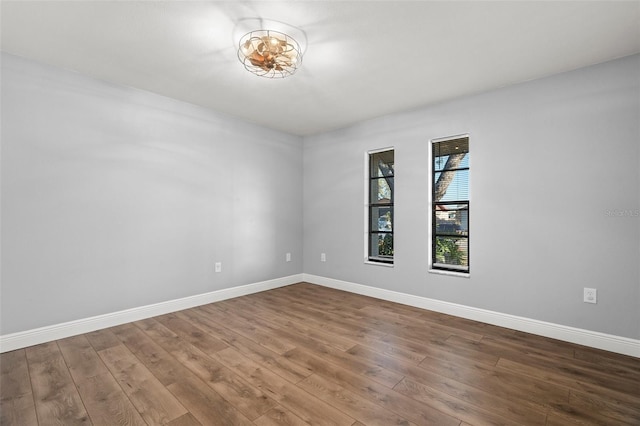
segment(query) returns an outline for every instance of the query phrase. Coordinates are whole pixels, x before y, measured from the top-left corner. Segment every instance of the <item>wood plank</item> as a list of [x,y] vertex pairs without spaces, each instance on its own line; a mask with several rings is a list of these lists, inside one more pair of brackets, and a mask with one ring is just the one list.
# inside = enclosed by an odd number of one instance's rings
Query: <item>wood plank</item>
[[92,424],[87,412],[56,342],[47,343],[27,348],[26,355],[29,366],[29,370],[39,425],[88,425]]
[[23,395],[0,400],[0,425],[7,426],[14,426],[37,425],[38,423],[34,400],[32,394],[23,394]]
[[320,376],[314,374],[305,379],[297,385],[301,388],[321,399],[357,420],[369,425],[379,425],[383,426],[392,425],[416,425],[405,418],[374,403]]
[[[306,339],[302,336],[297,336],[298,346],[316,354],[334,364],[366,376],[373,380],[390,388],[399,382],[402,378],[403,374],[387,368],[383,365],[380,365],[367,359],[360,359],[354,356],[349,349],[347,352],[339,351],[329,346],[323,345],[310,339]],[[358,344],[351,349],[359,347]],[[284,356],[288,356],[289,352]]]
[[76,383],[87,378],[99,375],[108,374],[108,370],[98,355],[85,336],[81,335],[63,339],[58,341],[58,345],[71,375]]
[[277,404],[272,399],[220,363],[197,348],[179,338],[175,338],[171,335],[171,331],[165,328],[161,323],[151,319],[145,321],[145,332],[169,353],[179,362],[190,370],[205,383],[219,394],[224,396],[227,401],[242,413],[251,421],[265,413]]
[[370,303],[371,299],[365,296],[357,295],[342,291],[309,284],[300,284],[283,288],[283,293],[291,293],[293,297],[312,302],[317,305],[322,306],[328,310],[335,309],[346,310],[344,309],[356,310],[360,309]]
[[609,368],[614,368],[612,374],[622,374],[629,375],[629,378],[639,380],[640,382],[640,362],[638,362],[638,358],[609,352],[602,350],[581,346],[574,349],[574,355],[575,359],[585,361],[594,366]]
[[301,321],[312,321],[322,327],[326,324],[342,329],[350,330],[356,333],[361,333],[376,337],[384,336],[386,333],[378,330],[372,327],[368,327],[361,322],[357,322],[354,317],[350,317],[343,312],[334,309],[328,310],[324,308],[327,306],[318,306],[314,304],[314,300],[305,300],[299,297],[291,296],[284,296],[280,293],[272,292],[265,292],[258,297],[249,300],[268,306],[278,307],[287,314],[292,313],[294,317]]
[[455,336],[472,341],[479,341],[484,335],[467,331],[464,329],[427,321],[418,316],[409,316],[396,312],[391,312],[387,310],[382,310],[377,306],[367,306],[359,310],[364,315],[381,320],[389,324],[395,324],[399,325],[404,329],[409,330],[412,334],[417,332],[420,333],[427,332],[431,335]]
[[85,335],[87,339],[96,351],[96,352],[121,344],[120,340],[116,337],[111,328],[108,328],[88,333]]
[[91,376],[83,379],[77,383],[77,387],[92,421],[95,426],[145,426],[146,424],[130,401],[124,394],[116,381],[111,374],[107,372],[108,373]]
[[168,314],[155,318],[155,319],[184,340],[206,353],[210,353],[219,351],[228,347],[226,343],[208,333],[207,333],[196,325],[185,320],[173,314]]
[[608,398],[596,397],[579,392],[571,391],[568,405],[575,410],[588,413],[596,413],[604,419],[608,419],[610,423],[614,423],[640,425],[640,404],[636,405],[625,404],[618,400],[612,401]]
[[2,385],[0,388],[0,398],[4,400],[32,394],[27,361],[25,350],[23,349],[0,354],[0,376],[2,380]]
[[337,364],[342,365],[347,365],[351,368],[362,372],[373,379],[391,387],[397,383],[402,377],[402,376],[390,371],[378,368],[374,365],[370,364],[361,363],[353,359],[349,354],[317,341],[308,336],[288,330],[274,329],[272,332],[277,334],[293,344],[321,354],[328,359]]
[[466,345],[458,344],[454,339],[450,337],[444,340],[437,338],[430,338],[426,336],[422,339],[417,339],[415,335],[413,336],[404,337],[404,338],[417,344],[422,343],[423,350],[425,357],[448,357],[452,356],[464,359],[468,361],[478,362],[492,366],[496,364],[500,357],[493,353],[488,353],[484,352],[471,341],[465,340]]
[[308,426],[309,424],[293,413],[282,406],[276,406],[254,421],[255,426]]
[[488,342],[494,342],[498,345],[505,348],[510,347],[518,351],[525,353],[535,353],[543,356],[548,355],[570,359],[574,359],[574,351],[577,345],[552,339],[525,333],[516,331],[506,336],[494,337],[496,336],[484,336],[483,341]]
[[119,327],[114,333],[122,342],[152,373],[164,386],[180,381],[184,376],[190,374],[189,370],[174,359],[171,355],[155,342],[141,330],[133,325],[123,327]]
[[323,330],[308,326],[305,322],[293,320],[289,317],[281,315],[276,312],[272,312],[250,303],[244,301],[240,299],[235,299],[218,303],[217,306],[232,314],[239,311],[239,316],[243,318],[259,318],[267,324],[285,329],[300,334],[308,336],[319,342],[332,346],[340,350],[346,350],[355,345],[353,341],[340,335],[331,334]]
[[444,426],[449,425],[454,426],[459,424],[459,419],[446,415],[427,404],[421,403],[403,395],[386,386],[379,384],[365,376],[357,374],[348,369],[337,366],[310,352],[298,348],[286,354],[289,358],[305,366],[316,374],[325,378],[345,388],[370,401],[398,414],[404,415],[411,421],[417,424],[423,425]]
[[246,321],[239,317],[227,315],[224,311],[217,308],[215,304],[207,305],[201,307],[209,316],[217,322],[228,327],[232,327],[234,331],[276,353],[282,354],[295,347],[295,345],[277,336],[274,332],[273,328],[261,326],[252,321]]
[[547,425],[556,426],[579,425],[592,425],[605,426],[614,425],[619,426],[623,425],[636,426],[638,423],[630,423],[626,421],[620,422],[599,414],[599,413],[591,411],[586,411],[572,406],[568,404],[563,404],[550,411],[547,418]]
[[232,331],[211,320],[205,312],[196,308],[188,311],[184,311],[176,314],[183,318],[195,323],[212,334],[237,350],[247,357],[289,381],[295,383],[309,376],[311,373],[276,353],[243,336]]
[[491,406],[484,409],[464,401],[458,400],[445,393],[433,389],[426,385],[407,379],[403,379],[394,389],[401,393],[418,401],[422,401],[447,414],[460,420],[465,421],[477,426],[484,426],[513,425],[518,423],[498,415],[493,412]]
[[[386,333],[370,328],[364,327],[356,321],[350,323],[332,314],[311,309],[306,309],[300,304],[289,303],[289,301],[277,298],[269,299],[265,295],[264,300],[251,300],[252,305],[258,307],[267,312],[277,315],[279,319],[286,319],[296,324],[303,324],[307,327],[316,329],[334,336],[339,336],[343,339],[350,340],[352,345],[358,343],[369,346],[376,346],[380,345],[382,340],[386,337]],[[344,346],[338,348],[345,348],[345,343],[338,343]],[[409,353],[413,349],[407,349]]]
[[166,426],[202,426],[202,422],[201,424],[191,413],[188,413],[178,418],[173,420],[166,424]]
[[337,349],[345,351],[349,349],[359,342],[363,345],[373,347],[395,357],[417,363],[423,360],[425,356],[421,349],[425,346],[413,344],[409,341],[406,345],[398,344],[398,340],[385,335],[377,339],[371,338],[355,338],[356,342],[348,337],[350,336],[344,333],[334,334],[327,333],[326,331],[310,326],[302,325],[306,321],[293,321],[289,318],[273,312],[267,312],[252,305],[244,303],[240,301],[235,301],[229,305],[240,307],[237,309],[228,308],[230,312],[237,311],[250,313],[238,314],[245,319],[254,318],[259,318],[266,323],[270,323],[284,331],[290,332],[298,336],[303,336],[307,339],[311,339],[321,344],[334,347]]
[[482,337],[487,335],[508,336],[513,334],[514,330],[504,328],[442,313],[427,310],[411,306],[376,299],[371,305],[380,310],[384,310],[393,313],[401,313],[411,318],[416,317],[432,325],[438,325],[443,326],[450,330],[448,334],[464,337],[463,332],[472,333],[476,336],[476,340],[467,334],[466,338],[477,341],[477,336]]
[[[436,358],[429,357],[422,362],[419,367],[426,370],[457,381],[489,392],[498,397],[525,401],[524,404],[539,408],[545,407],[549,408],[555,404],[567,403],[569,399],[569,390],[561,386],[543,381],[532,377],[515,373],[480,363],[465,363],[456,357]],[[421,377],[414,369],[411,374],[412,377]]]
[[[396,309],[396,312],[390,313],[379,309],[380,303],[390,303],[371,298],[366,298],[362,296],[356,296],[360,299],[367,299],[370,303],[360,302],[357,307],[353,307],[343,301],[351,299],[355,296],[346,292],[330,289],[323,289],[324,294],[318,294],[304,301],[309,304],[317,303],[321,305],[320,309],[335,313],[338,306],[340,315],[346,315],[361,324],[365,323],[373,326],[377,329],[387,333],[392,329],[396,336],[402,336],[401,330],[409,328],[420,333],[427,331],[433,336],[445,338],[457,333],[473,340],[481,339],[482,335],[471,333],[460,328],[450,328],[437,323],[430,323],[417,316],[404,316],[398,313],[397,310],[405,305],[392,304]],[[333,301],[327,305],[327,300]]]
[[146,367],[121,343],[102,350],[99,355],[124,392],[134,405],[145,421],[149,424],[165,424],[187,414],[187,410],[178,401]]
[[360,320],[355,316],[339,310],[328,310],[321,306],[314,305],[313,301],[305,301],[297,300],[292,297],[282,297],[278,292],[278,297],[273,296],[275,293],[269,292],[265,292],[264,299],[266,303],[271,303],[275,305],[280,304],[286,312],[293,312],[298,314],[298,318],[305,321],[305,318],[313,318],[316,322],[323,323],[339,328],[346,328],[356,333],[362,334],[363,336],[382,337],[388,333],[378,330],[374,325],[370,325]]
[[549,382],[558,384],[569,388],[587,393],[596,393],[640,405],[640,383],[631,381],[613,376],[585,370],[570,364],[555,363],[551,360],[544,360],[529,356],[515,361],[504,358],[500,359],[497,366],[511,371],[538,378]]
[[[539,339],[539,337],[525,338],[519,335],[517,344],[513,340],[503,341],[492,338],[485,338],[480,342],[474,343],[473,346],[478,350],[515,361],[521,361],[543,367],[557,365],[559,358],[563,357],[563,362],[569,364],[574,375],[586,378],[590,378],[593,383],[601,383],[608,376],[616,376],[615,382],[627,383],[627,389],[640,382],[640,373],[627,366],[605,361],[601,359],[596,363],[590,361],[578,359],[572,356],[574,345],[565,350],[566,344],[562,344],[563,351],[559,354],[548,351],[549,346],[544,346],[540,348],[533,346]],[[464,345],[468,347],[469,343],[459,341],[457,345]],[[621,356],[621,360],[627,357]]]
[[230,424],[251,425],[250,421],[216,392],[195,376],[189,369],[182,365],[164,349],[149,337],[146,333],[136,326],[131,325],[124,327],[119,327],[114,332],[121,340],[154,375],[201,424],[206,425],[218,425],[225,426]]
[[231,425],[246,426],[252,426],[252,422],[244,416],[220,395],[200,380],[190,377],[182,378],[184,379],[166,386],[201,424],[209,426],[227,426]]
[[280,298],[273,297],[268,300],[266,295],[263,299],[255,300],[251,300],[252,304],[261,309],[287,319],[294,322],[306,325],[328,333],[332,335],[341,336],[352,341],[360,343],[365,343],[371,341],[377,341],[387,334],[372,328],[363,327],[362,324],[352,323],[347,323],[331,313],[315,310],[301,304],[295,304]]
[[213,355],[231,369],[252,383],[275,400],[282,406],[288,409],[308,423],[316,425],[352,425],[355,420],[334,407],[314,397],[303,390],[280,377],[247,358],[233,348],[228,348]]
[[0,425],[14,425],[18,426],[36,424],[37,418],[34,399],[31,386],[27,361],[25,350],[21,349],[5,353],[0,355]]
[[375,359],[378,364],[386,365],[390,368],[405,375],[404,381],[410,380],[407,384],[417,388],[419,384],[426,386],[438,393],[443,400],[447,394],[450,400],[473,405],[477,407],[492,407],[492,412],[503,418],[529,425],[544,425],[547,408],[539,404],[531,403],[527,395],[520,399],[511,395],[496,396],[494,389],[482,389],[415,366],[411,364],[398,361],[364,348],[357,348],[352,354],[370,359]]
[[430,388],[451,396],[457,401],[463,401],[480,408],[487,407],[491,407],[491,412],[521,424],[534,425],[544,425],[546,418],[546,407],[533,405],[526,398],[507,397],[507,395],[497,396],[490,390],[481,389],[429,372],[407,375],[406,380],[412,380],[417,383],[428,386]]

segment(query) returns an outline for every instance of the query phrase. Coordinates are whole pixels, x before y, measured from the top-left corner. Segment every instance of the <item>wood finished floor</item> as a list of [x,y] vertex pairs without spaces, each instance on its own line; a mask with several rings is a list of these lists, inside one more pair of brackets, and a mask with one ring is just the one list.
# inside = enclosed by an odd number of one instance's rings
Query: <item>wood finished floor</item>
[[236,425],[462,425],[640,425],[640,359],[628,357],[322,287],[302,283],[1,354],[1,425],[10,425]]

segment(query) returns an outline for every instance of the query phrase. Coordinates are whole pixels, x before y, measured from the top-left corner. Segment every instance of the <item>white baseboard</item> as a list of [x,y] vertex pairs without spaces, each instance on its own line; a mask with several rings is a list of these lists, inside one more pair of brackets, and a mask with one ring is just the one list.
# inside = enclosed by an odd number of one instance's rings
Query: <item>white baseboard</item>
[[640,340],[628,338],[541,321],[427,298],[309,274],[297,274],[290,276],[216,291],[83,319],[0,336],[0,353],[77,335],[198,306],[294,284],[302,281],[416,307],[552,338],[640,358]]
[[121,311],[39,328],[0,336],[0,353],[77,335],[173,312],[228,299],[298,283],[304,279],[302,274],[291,275],[291,276],[224,289],[202,294]]
[[628,338],[531,319],[437,300],[363,285],[309,274],[303,274],[303,280],[306,282],[363,295],[447,314],[551,338],[640,358],[640,340]]

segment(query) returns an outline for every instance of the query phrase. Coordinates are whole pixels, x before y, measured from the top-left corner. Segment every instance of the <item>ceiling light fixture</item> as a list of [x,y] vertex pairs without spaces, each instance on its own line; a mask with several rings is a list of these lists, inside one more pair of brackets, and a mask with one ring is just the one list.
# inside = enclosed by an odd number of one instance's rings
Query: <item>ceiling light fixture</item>
[[[239,39],[238,58],[247,70],[256,75],[268,78],[283,78],[294,74],[302,63],[303,49],[298,41],[288,34],[282,31],[273,29],[259,29],[248,32]],[[285,26],[304,36],[302,31],[278,22],[279,27]],[[265,20],[259,20],[262,25]]]

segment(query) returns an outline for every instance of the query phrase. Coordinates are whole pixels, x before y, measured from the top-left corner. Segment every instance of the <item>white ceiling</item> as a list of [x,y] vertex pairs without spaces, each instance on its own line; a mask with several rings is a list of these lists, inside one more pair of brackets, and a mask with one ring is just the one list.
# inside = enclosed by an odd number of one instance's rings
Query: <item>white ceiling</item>
[[[640,1],[580,1],[407,1],[279,1],[206,1],[1,1],[1,50],[86,74],[100,79],[165,95],[293,134],[306,135],[343,127],[360,121],[566,71],[640,52]],[[307,32],[308,46],[301,68],[293,77],[269,80],[248,73],[237,59],[235,34],[239,20],[258,16],[292,24]]]

